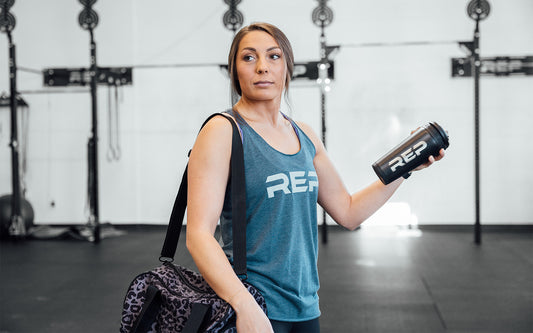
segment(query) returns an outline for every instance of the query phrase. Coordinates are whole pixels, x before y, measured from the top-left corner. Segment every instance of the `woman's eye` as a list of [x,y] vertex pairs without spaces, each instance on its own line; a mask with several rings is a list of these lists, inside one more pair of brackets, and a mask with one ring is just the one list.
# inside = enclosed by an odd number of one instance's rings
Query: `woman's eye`
[[255,58],[251,55],[247,55],[243,57],[243,60],[246,61],[251,61]]
[[282,57],[278,54],[274,54],[270,56],[272,57],[271,58],[275,60],[280,58]]

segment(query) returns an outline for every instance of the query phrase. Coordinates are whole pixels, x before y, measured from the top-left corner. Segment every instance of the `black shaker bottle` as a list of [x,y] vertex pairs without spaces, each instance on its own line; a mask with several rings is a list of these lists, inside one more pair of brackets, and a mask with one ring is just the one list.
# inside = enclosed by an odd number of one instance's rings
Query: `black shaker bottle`
[[445,130],[435,122],[430,122],[417,130],[398,145],[374,163],[372,166],[381,181],[386,185],[402,176],[408,177],[410,171],[427,162],[430,155],[438,156],[441,148],[447,149],[449,145],[449,139]]

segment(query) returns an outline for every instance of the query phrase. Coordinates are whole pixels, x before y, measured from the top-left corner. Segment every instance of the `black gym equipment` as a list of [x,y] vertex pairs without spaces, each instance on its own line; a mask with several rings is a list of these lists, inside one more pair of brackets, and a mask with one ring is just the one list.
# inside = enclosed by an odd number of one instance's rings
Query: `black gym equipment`
[[481,242],[482,231],[480,213],[480,157],[479,159],[480,145],[479,133],[480,115],[479,99],[480,97],[479,81],[481,75],[488,76],[506,77],[520,75],[533,75],[533,56],[522,56],[516,57],[506,56],[502,56],[487,58],[480,57],[480,21],[486,19],[490,13],[491,9],[490,4],[485,0],[471,0],[467,6],[467,15],[475,21],[475,26],[473,40],[458,42],[460,47],[468,53],[468,58],[452,58],[452,77],[474,77],[474,107],[475,145],[475,211],[474,242],[479,245]]
[[[227,29],[232,31],[235,36],[238,29],[242,26],[244,21],[244,17],[242,13],[237,9],[237,5],[242,1],[240,0],[223,0],[229,6],[228,10],[224,13],[223,18],[223,24]],[[231,107],[238,102],[239,98],[238,94],[230,87],[230,93]],[[227,65],[221,65],[221,69],[227,69]]]
[[223,0],[230,8],[224,13],[223,19],[223,23],[226,28],[233,31],[234,35],[238,29],[242,26],[244,19],[243,14],[237,9],[237,5],[242,1],[240,0]]
[[[91,134],[88,140],[87,149],[88,177],[88,184],[87,188],[89,213],[88,223],[81,227],[57,227],[51,228],[43,225],[32,232],[32,238],[45,239],[67,237],[99,243],[102,238],[113,236],[119,236],[124,233],[116,230],[108,223],[102,226],[99,216],[98,156],[98,130],[97,107],[97,85],[107,85],[109,89],[108,99],[110,126],[109,148],[107,156],[109,161],[116,161],[121,157],[118,136],[118,87],[132,84],[132,67],[98,67],[96,59],[96,45],[93,31],[99,21],[98,14],[91,8],[97,0],[78,0],[84,6],[78,17],[78,22],[82,29],[90,31],[90,66],[86,68],[45,68],[41,72],[28,69],[25,70],[43,75],[43,86],[54,87],[89,86],[91,98]],[[114,111],[112,107],[111,89],[113,85],[115,89],[115,96]],[[73,92],[72,90],[58,91],[56,90],[52,92],[62,92],[66,93]],[[44,90],[48,94],[53,90]],[[41,91],[31,92],[40,93]]]
[[90,31],[90,87],[92,110],[92,119],[91,136],[88,141],[88,182],[89,204],[89,212],[90,214],[88,224],[89,229],[92,230],[92,236],[89,237],[89,241],[93,241],[96,244],[100,242],[99,200],[98,199],[98,130],[97,107],[97,76],[96,45],[93,30],[98,25],[98,15],[91,7],[97,0],[79,0],[84,7],[78,18],[78,21],[82,29]]
[[[327,0],[318,0],[318,5],[312,12],[312,22],[321,29],[320,40],[320,60],[318,64],[318,68],[319,78],[317,82],[321,85],[321,123],[322,141],[325,147],[326,145],[326,92],[329,91],[329,83],[332,77],[330,77],[330,67],[333,72],[333,63],[329,58],[332,52],[336,50],[339,46],[328,46],[326,42],[325,31],[325,27],[331,24],[334,18],[332,9],[327,6]],[[328,239],[326,216],[326,210],[323,210],[322,219],[322,243],[327,243]]]
[[[469,54],[467,58],[452,58],[452,77],[474,77],[474,106],[475,146],[475,209],[474,242],[480,245],[482,231],[480,217],[480,160],[479,156],[480,146],[479,132],[480,114],[479,97],[480,99],[479,82],[481,75],[503,77],[523,75],[533,75],[533,56],[501,56],[489,58],[480,58],[480,21],[486,19],[490,13],[491,7],[487,0],[471,0],[467,7],[467,15],[476,22],[472,41],[423,41],[388,43],[340,44],[343,48],[360,47],[379,47],[412,46],[446,44],[457,44]],[[323,8],[317,8],[313,13],[313,21],[322,28],[331,22],[330,12]],[[321,43],[321,51],[327,50],[325,43]],[[321,7],[328,0],[318,0]],[[323,241],[327,240],[325,234],[323,232]],[[323,122],[323,137],[325,132],[325,126]]]
[[14,28],[16,24],[16,19],[9,11],[14,4],[15,0],[0,0],[0,31],[5,32],[8,38],[9,50],[9,68],[10,90],[9,102],[10,110],[10,141],[12,169],[12,194],[0,197],[0,235],[3,239],[5,235],[11,238],[22,239],[26,237],[29,228],[33,223],[34,213],[31,205],[26,199],[22,197],[21,188],[19,157],[20,143],[18,139],[18,129],[17,112],[19,100],[22,101],[17,91],[17,81],[16,48],[13,42],[11,32]]
[[469,17],[475,21],[474,37],[472,42],[460,42],[459,45],[469,50],[474,80],[474,110],[475,142],[475,214],[474,237],[474,242],[477,244],[481,244],[480,202],[480,168],[479,153],[480,149],[479,130],[479,84],[481,63],[480,54],[480,44],[479,46],[480,35],[479,22],[487,18],[490,12],[490,6],[487,0],[471,0],[467,7],[467,13]]
[[19,225],[15,226],[24,232],[24,234],[14,234],[12,225],[13,217],[13,195],[8,194],[0,197],[0,239],[17,239],[22,238],[30,234],[33,227],[34,215],[34,211],[30,203],[24,198],[20,196],[20,201],[18,206],[20,211],[19,216],[23,223],[22,227]]
[[480,37],[479,22],[487,17],[490,12],[490,6],[487,0],[471,0],[467,8],[468,16],[476,21],[473,43],[473,51],[471,55],[474,67],[474,99],[475,127],[475,207],[476,218],[475,223],[475,231],[474,240],[476,244],[481,244],[480,204],[480,177],[479,148],[479,83],[481,62],[480,59],[480,50],[479,41]]

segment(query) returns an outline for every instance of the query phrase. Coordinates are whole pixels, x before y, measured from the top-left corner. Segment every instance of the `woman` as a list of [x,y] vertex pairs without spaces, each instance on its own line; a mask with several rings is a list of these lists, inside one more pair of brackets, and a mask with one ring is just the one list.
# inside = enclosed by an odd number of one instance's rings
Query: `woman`
[[[289,41],[279,29],[267,23],[255,23],[240,30],[234,38],[228,59],[232,87],[241,97],[229,113],[240,127],[244,147],[247,200],[247,251],[248,281],[258,289],[266,299],[269,318],[265,315],[234,272],[230,263],[231,222],[225,211],[225,191],[228,180],[232,130],[231,124],[221,117],[215,117],[201,130],[190,155],[188,181],[187,246],[200,272],[219,296],[231,304],[237,315],[237,331],[242,332],[319,332],[318,280],[317,259],[318,250],[316,205],[317,201],[340,226],[353,230],[385,203],[404,180],[400,179],[386,186],[379,181],[354,194],[348,192],[329,158],[322,142],[308,125],[293,121],[280,112],[282,95],[288,88],[293,69],[293,54]],[[220,245],[213,235],[220,217],[224,245]],[[445,156],[442,149],[438,158],[430,157],[428,163],[418,168],[426,167]]]

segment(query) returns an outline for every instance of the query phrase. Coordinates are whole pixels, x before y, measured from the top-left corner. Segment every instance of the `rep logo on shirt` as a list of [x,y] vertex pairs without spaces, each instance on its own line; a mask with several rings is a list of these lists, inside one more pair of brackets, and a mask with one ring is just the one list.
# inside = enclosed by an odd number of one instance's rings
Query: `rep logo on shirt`
[[267,189],[268,198],[273,198],[277,194],[276,192],[282,193],[286,195],[289,194],[305,192],[313,192],[315,188],[318,188],[318,179],[315,171],[292,171],[287,173],[279,173],[268,176],[265,183],[267,184],[274,183],[273,185],[269,185],[266,189]]

